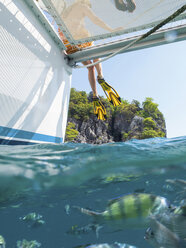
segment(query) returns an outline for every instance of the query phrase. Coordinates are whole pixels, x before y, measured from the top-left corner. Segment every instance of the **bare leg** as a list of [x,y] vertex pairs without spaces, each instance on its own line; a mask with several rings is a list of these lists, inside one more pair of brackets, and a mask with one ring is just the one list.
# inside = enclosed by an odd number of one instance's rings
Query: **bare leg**
[[[103,78],[102,66],[100,62],[99,64],[97,64],[95,65],[98,76],[98,78]],[[100,60],[99,57],[98,59],[94,59],[93,62],[96,62]]]
[[[95,66],[97,71],[97,72],[100,77],[102,77],[102,69],[101,64],[98,64],[94,66],[87,67],[88,71],[88,77],[90,84],[91,87],[93,92],[93,102],[94,114],[97,115],[98,120],[105,120],[106,116],[106,110],[104,106],[99,99],[97,92],[96,78],[95,75]],[[90,60],[89,61],[81,62],[85,65],[90,65],[93,63]],[[99,61],[99,59],[95,60],[94,61],[94,62]]]
[[[94,66],[90,66],[92,67],[87,67],[88,71],[88,77],[90,85],[92,89],[93,93],[94,96],[98,96],[96,84],[95,70]],[[88,65],[92,63],[90,60],[89,61],[81,62],[85,65]]]

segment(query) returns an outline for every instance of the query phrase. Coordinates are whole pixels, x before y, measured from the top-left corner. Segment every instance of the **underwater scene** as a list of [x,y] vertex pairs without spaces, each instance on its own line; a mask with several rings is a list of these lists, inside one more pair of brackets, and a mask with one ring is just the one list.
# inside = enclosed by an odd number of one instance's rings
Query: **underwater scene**
[[60,145],[44,144],[25,146],[0,146],[0,248],[86,248],[148,248],[152,247],[177,248],[186,248],[186,136],[178,138],[158,138],[143,140],[133,140],[126,142],[98,145],[66,143]]

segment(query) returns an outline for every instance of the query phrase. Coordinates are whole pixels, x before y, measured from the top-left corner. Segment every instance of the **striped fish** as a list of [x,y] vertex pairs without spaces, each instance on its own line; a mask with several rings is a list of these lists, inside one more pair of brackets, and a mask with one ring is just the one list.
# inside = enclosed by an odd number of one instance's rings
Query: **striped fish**
[[106,244],[108,243],[100,244],[96,244],[81,246],[75,247],[78,248],[137,248],[137,247],[127,244],[123,244],[115,242],[114,244]]
[[0,248],[5,248],[6,246],[5,240],[4,240],[3,236],[0,235]]
[[[135,193],[133,194],[128,194],[110,201],[105,211],[104,211],[100,213],[86,209],[82,208],[79,208],[82,213],[93,216],[99,220],[108,221],[117,221],[115,222],[121,221],[125,221],[125,224],[134,224],[134,227],[139,227],[136,225],[140,224],[140,226],[144,224],[142,220],[143,220],[147,221],[147,217],[151,214],[156,215],[154,214],[159,214],[164,211],[168,209],[169,209],[170,205],[165,197],[157,196],[151,194],[141,193]],[[135,222],[138,220],[139,223]]]
[[152,217],[151,220],[150,227],[146,230],[145,237],[144,237],[153,247],[158,248],[186,248],[186,240],[180,239],[180,237],[176,234],[170,230],[156,219]]

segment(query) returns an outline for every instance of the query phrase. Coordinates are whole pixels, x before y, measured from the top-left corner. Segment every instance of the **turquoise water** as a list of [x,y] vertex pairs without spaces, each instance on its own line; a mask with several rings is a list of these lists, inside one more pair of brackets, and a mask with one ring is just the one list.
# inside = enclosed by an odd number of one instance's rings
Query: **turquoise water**
[[[150,193],[166,197],[172,204],[179,205],[180,201],[186,197],[186,189],[182,184],[176,183],[175,179],[182,179],[186,180],[186,137],[181,137],[170,139],[158,138],[138,141],[138,139],[123,143],[113,143],[101,145],[75,144],[68,143],[61,145],[44,144],[29,146],[0,146],[0,217],[1,223],[0,234],[6,239],[6,248],[15,248],[17,240],[36,240],[45,248],[71,248],[80,245],[100,243],[114,243],[115,241],[134,245],[139,248],[147,248],[151,246],[144,240],[144,234],[147,227],[141,227],[137,229],[125,227],[118,229],[111,225],[104,224],[97,234],[95,228],[96,223],[93,224],[93,219],[81,213],[73,206],[78,206],[102,212],[105,209],[109,200],[128,193],[141,192]],[[38,215],[35,221],[26,221],[23,217],[33,212]]]

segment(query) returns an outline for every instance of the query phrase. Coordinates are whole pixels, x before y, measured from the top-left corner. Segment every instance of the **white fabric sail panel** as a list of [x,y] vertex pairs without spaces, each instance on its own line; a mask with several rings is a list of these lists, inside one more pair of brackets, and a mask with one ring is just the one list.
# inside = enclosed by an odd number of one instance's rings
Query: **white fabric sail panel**
[[[64,139],[67,119],[71,82],[71,68],[65,63],[64,55],[28,6],[21,0],[0,0],[0,79],[0,139],[11,139],[22,140],[30,142],[46,142],[61,143]],[[2,137],[6,132],[7,136]]]
[[[55,9],[58,11],[59,15],[61,15],[66,6],[66,4],[64,0],[59,1],[53,0],[51,0],[52,5],[53,3],[53,8],[55,5]],[[47,8],[44,3],[43,0],[35,0],[39,5],[41,9],[45,11],[50,12],[50,8]],[[48,3],[47,6],[49,6]]]
[[[118,35],[148,28],[153,26],[173,13],[185,4],[185,0],[113,0],[46,0],[42,0],[46,7],[46,8],[54,18],[56,22],[71,43],[79,43],[106,38]],[[186,13],[182,14],[182,18],[186,18]]]

